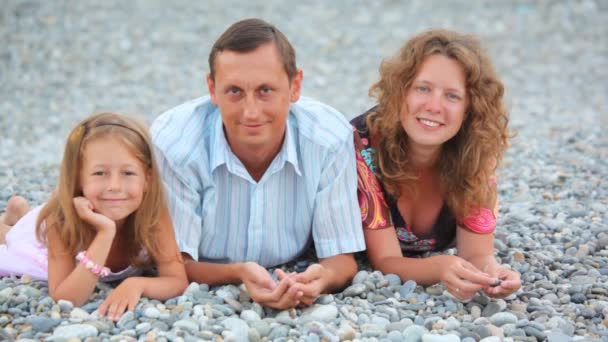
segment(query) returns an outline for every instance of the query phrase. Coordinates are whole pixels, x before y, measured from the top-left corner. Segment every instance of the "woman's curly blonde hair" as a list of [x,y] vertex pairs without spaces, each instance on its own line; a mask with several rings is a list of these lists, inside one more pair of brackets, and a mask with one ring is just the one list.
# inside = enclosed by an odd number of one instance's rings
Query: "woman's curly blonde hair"
[[441,186],[448,205],[458,220],[466,217],[471,209],[485,207],[492,209],[496,199],[496,188],[490,184],[496,168],[508,145],[508,115],[503,103],[504,86],[498,77],[486,52],[482,49],[478,40],[473,36],[446,30],[438,29],[423,32],[410,39],[401,49],[398,55],[383,61],[380,67],[380,80],[371,86],[369,94],[377,99],[378,105],[368,117],[367,124],[374,139],[377,143],[378,157],[378,166],[382,176],[385,188],[393,197],[398,198],[400,185],[412,185],[416,178],[408,159],[408,139],[400,120],[400,113],[404,104],[404,99],[422,63],[428,56],[439,54],[457,61],[462,67],[465,74],[467,106],[462,126],[457,134],[443,145],[438,163]]

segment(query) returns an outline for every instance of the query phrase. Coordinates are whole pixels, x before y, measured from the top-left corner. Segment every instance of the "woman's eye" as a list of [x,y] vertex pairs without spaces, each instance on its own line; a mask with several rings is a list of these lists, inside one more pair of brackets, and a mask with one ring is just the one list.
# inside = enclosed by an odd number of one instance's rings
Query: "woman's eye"
[[418,91],[423,92],[428,92],[429,90],[430,89],[426,86],[418,86],[417,89]]
[[455,101],[460,99],[461,98],[457,95],[452,93],[448,93],[447,95],[448,99]]
[[97,171],[92,174],[95,176],[100,176],[104,175],[104,172],[102,171]]

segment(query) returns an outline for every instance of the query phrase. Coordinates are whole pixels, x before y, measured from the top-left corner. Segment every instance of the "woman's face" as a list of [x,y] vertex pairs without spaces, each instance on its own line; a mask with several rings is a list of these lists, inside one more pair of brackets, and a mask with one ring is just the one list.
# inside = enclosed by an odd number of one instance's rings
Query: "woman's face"
[[421,65],[419,70],[406,94],[400,115],[402,125],[408,136],[410,147],[414,148],[421,147],[427,148],[432,147],[439,147],[457,134],[464,120],[467,103],[465,80],[465,74],[461,65],[455,60],[439,54],[435,54],[426,58]]

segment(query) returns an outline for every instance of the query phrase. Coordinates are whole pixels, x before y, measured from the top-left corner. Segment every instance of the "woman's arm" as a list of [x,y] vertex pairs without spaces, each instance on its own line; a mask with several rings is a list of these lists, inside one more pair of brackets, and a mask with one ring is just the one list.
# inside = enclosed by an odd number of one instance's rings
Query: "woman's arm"
[[385,229],[364,229],[369,259],[373,267],[386,274],[391,273],[399,275],[403,281],[412,280],[422,285],[429,285],[441,282],[447,290],[459,299],[471,298],[475,293],[484,287],[497,281],[479,270],[467,261],[460,257],[448,255],[440,255],[423,258],[413,258],[403,257],[395,230],[391,228]]

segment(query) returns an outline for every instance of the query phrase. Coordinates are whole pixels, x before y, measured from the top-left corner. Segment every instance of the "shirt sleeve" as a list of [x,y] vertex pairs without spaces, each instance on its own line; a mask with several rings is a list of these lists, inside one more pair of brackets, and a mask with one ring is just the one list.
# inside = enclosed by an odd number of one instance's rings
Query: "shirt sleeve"
[[489,194],[485,201],[484,207],[471,210],[467,216],[459,222],[460,226],[479,234],[486,234],[493,233],[497,223],[497,219],[493,210],[497,201],[496,177],[491,177],[488,183],[489,190],[488,193]]
[[354,134],[354,142],[356,154],[357,180],[357,191],[361,215],[362,225],[364,229],[380,229],[392,227],[390,216],[390,211],[384,196],[379,180],[367,164],[362,154],[362,150],[364,146],[358,133],[355,129]]
[[356,197],[357,181],[355,156],[352,133],[348,137],[334,153],[329,156],[327,161],[321,161],[325,166],[320,175],[319,187],[316,196],[313,217],[313,238],[318,258],[326,258],[340,254],[351,253],[365,250],[365,244],[362,229],[360,211]]
[[187,253],[195,260],[198,260],[199,254],[199,245],[201,241],[202,220],[201,213],[201,199],[197,189],[187,182],[187,177],[179,172],[168,160],[162,150],[155,146],[155,151],[158,165],[162,178],[177,241],[180,251]]

